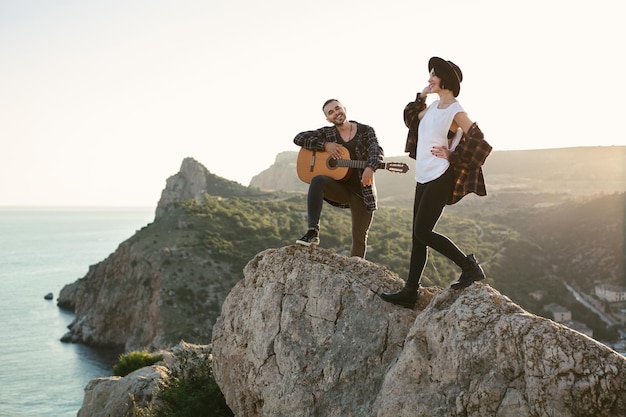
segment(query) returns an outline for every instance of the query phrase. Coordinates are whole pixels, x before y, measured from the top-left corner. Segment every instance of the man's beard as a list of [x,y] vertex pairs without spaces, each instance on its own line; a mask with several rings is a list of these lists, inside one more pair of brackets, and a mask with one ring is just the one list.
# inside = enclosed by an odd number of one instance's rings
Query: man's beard
[[344,114],[343,117],[343,118],[341,122],[340,122],[336,119],[331,122],[336,126],[339,126],[344,124],[346,122],[347,118]]

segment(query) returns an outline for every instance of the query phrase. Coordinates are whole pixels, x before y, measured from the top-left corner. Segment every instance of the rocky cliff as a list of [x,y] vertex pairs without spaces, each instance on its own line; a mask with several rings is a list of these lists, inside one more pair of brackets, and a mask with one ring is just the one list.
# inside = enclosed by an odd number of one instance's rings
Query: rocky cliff
[[626,358],[592,339],[552,321],[530,314],[488,285],[475,284],[462,291],[436,288],[423,289],[417,309],[408,310],[384,302],[376,295],[382,291],[399,289],[403,283],[383,268],[362,259],[344,257],[325,250],[292,246],[264,251],[249,262],[244,271],[245,278],[236,285],[226,299],[213,331],[213,348],[215,376],[229,405],[237,417],[372,416],[477,416],[517,417],[522,416],[626,416]]
[[213,178],[210,174],[208,170],[192,158],[189,157],[184,159],[181,165],[180,171],[166,180],[166,185],[161,195],[156,211],[156,217],[160,217],[163,215],[178,202],[192,199],[200,202],[206,193],[210,192],[210,184]]
[[[254,191],[237,183],[215,176],[193,158],[185,158],[178,173],[168,178],[156,211],[156,220],[119,245],[115,252],[102,261],[92,266],[84,277],[64,287],[60,292],[58,306],[75,312],[75,319],[69,326],[69,331],[61,340],[94,345],[118,345],[127,350],[170,347],[182,340],[195,343],[208,343],[214,321],[219,314],[222,301],[235,283],[241,278],[241,267],[233,268],[233,262],[217,255],[218,250],[203,243],[203,236],[211,226],[211,220],[188,214],[180,205],[186,201],[202,202],[210,196],[225,200],[229,197],[255,195]],[[240,261],[242,266],[257,250]]]
[[175,209],[177,204],[184,201],[193,200],[201,203],[206,195],[230,197],[235,196],[243,196],[252,194],[249,188],[242,185],[236,182],[224,179],[213,174],[205,167],[193,158],[187,156],[182,163],[179,172],[173,175],[166,180],[166,185],[162,193],[156,209],[156,218],[160,218],[171,210]]
[[[68,325],[69,331],[61,340],[92,345],[118,345],[127,351],[146,348],[157,349],[171,346],[182,340],[194,343],[209,343],[213,322],[219,314],[221,303],[231,288],[241,275],[228,273],[231,264],[219,262],[207,255],[207,250],[197,244],[193,221],[182,215],[168,217],[143,229],[122,244],[106,259],[91,267],[84,277],[64,287],[59,294],[58,305],[75,312],[75,319]],[[177,222],[173,224],[165,222],[174,218]]]

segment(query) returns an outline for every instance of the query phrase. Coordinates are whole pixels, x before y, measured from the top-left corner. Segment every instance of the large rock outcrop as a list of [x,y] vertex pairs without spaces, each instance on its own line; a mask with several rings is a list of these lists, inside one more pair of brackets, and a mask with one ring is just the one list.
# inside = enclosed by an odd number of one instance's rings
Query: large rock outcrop
[[182,162],[179,172],[166,180],[166,185],[162,192],[156,211],[156,218],[163,216],[175,203],[192,199],[200,202],[204,196],[210,189],[210,181],[214,178],[207,169],[193,158],[187,157]]
[[236,285],[227,297],[213,331],[214,375],[229,405],[238,417],[275,417],[456,416],[495,417],[550,416],[626,416],[626,358],[596,341],[552,321],[530,314],[488,285],[479,283],[461,291],[436,288],[423,290],[418,307],[412,311],[383,302],[377,295],[381,291],[401,288],[402,281],[377,265],[358,258],[347,258],[319,248],[313,249],[291,246],[265,251],[249,262],[244,271],[245,278]]
[[160,383],[167,378],[167,369],[159,364],[137,370],[125,377],[114,376],[92,379],[85,388],[85,397],[76,417],[100,417],[123,416],[134,416],[134,409],[144,407],[152,402],[158,392]]
[[123,377],[115,376],[98,378],[91,380],[85,389],[85,395],[77,417],[102,417],[152,415],[147,411],[152,409],[157,401],[160,390],[174,379],[185,380],[210,368],[211,360],[210,345],[195,345],[182,342],[170,349],[163,352],[163,360],[157,364],[139,369]]
[[203,229],[194,225],[195,218],[181,214],[163,218],[137,232],[134,236],[119,245],[115,252],[102,261],[92,266],[84,277],[64,287],[59,294],[58,305],[75,313],[75,318],[68,326],[69,332],[63,336],[62,341],[92,345],[114,345],[123,347],[127,351],[146,348],[151,349],[167,348],[183,340],[193,343],[206,344],[210,341],[213,324],[220,313],[221,303],[235,283],[241,279],[241,273],[230,273],[231,263],[215,260],[203,245],[199,243],[198,235]]
[[250,194],[250,189],[234,181],[224,179],[212,173],[203,165],[191,157],[188,157],[183,159],[179,172],[173,175],[166,180],[166,185],[163,190],[155,212],[156,218],[160,218],[175,208],[178,203],[190,200],[194,200],[201,203],[206,195],[210,195],[227,197],[236,196],[242,196]]

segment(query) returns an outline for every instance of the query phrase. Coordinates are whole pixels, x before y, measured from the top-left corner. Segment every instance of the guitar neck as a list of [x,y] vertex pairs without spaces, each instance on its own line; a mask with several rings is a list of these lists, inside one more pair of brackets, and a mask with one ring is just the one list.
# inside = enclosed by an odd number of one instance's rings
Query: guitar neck
[[[337,167],[342,167],[362,169],[367,167],[367,161],[357,160],[340,159],[335,161]],[[378,164],[377,169],[382,169],[386,168],[386,164],[382,162],[381,162],[379,163]]]

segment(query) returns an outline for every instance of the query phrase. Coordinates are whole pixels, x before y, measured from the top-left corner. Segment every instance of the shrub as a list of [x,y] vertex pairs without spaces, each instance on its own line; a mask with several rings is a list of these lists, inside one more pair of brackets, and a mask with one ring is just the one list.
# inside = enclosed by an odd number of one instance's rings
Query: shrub
[[170,374],[171,378],[162,386],[158,396],[159,401],[154,414],[159,417],[233,417],[233,413],[226,403],[223,395],[213,376],[211,360],[186,368],[184,376],[175,370]]
[[134,351],[120,355],[119,362],[113,366],[113,375],[123,377],[138,369],[155,364],[163,359],[162,355],[156,355],[149,353],[146,349],[141,351]]
[[167,386],[159,393],[160,407],[158,407],[157,415],[161,417],[231,417],[234,415],[226,403],[222,393],[211,375],[204,375],[186,379],[176,378],[169,382]]

